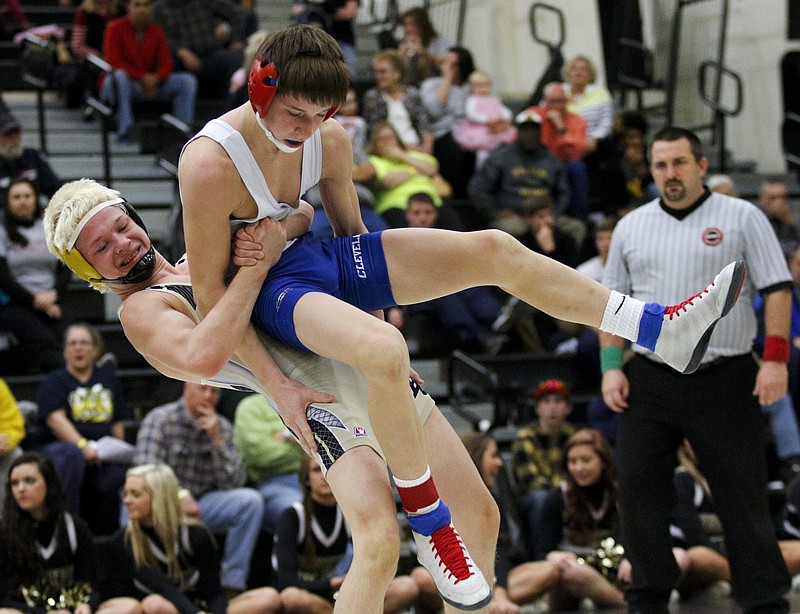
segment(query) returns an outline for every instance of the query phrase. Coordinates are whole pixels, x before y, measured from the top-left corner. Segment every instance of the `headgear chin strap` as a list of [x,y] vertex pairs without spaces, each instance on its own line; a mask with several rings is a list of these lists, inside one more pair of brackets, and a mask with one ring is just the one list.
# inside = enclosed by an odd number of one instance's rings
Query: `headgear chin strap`
[[255,112],[255,118],[257,123],[261,128],[270,142],[278,148],[282,153],[293,153],[297,151],[302,144],[292,147],[284,143],[275,137],[273,133],[267,128],[258,112]]
[[104,209],[110,206],[119,206],[131,219],[135,223],[147,233],[147,230],[141,218],[131,205],[122,198],[116,198],[100,203],[91,209],[81,220],[73,232],[65,248],[55,248],[66,265],[80,278],[102,288],[106,283],[133,284],[145,281],[152,275],[156,265],[155,251],[152,244],[142,257],[135,263],[124,277],[113,279],[104,278],[83,256],[75,247],[79,235],[91,218]]

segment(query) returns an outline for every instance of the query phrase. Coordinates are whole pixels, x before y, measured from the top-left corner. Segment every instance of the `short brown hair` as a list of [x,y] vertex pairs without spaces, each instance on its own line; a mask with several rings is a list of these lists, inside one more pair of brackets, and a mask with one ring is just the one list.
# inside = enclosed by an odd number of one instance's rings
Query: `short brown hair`
[[388,49],[378,52],[373,56],[372,61],[373,67],[376,62],[389,62],[399,73],[401,81],[405,75],[405,60],[401,52],[395,49]]
[[278,95],[295,96],[313,104],[339,106],[345,100],[349,84],[349,71],[337,42],[320,28],[304,24],[278,30],[267,35],[255,54],[258,59],[274,62],[278,72]]

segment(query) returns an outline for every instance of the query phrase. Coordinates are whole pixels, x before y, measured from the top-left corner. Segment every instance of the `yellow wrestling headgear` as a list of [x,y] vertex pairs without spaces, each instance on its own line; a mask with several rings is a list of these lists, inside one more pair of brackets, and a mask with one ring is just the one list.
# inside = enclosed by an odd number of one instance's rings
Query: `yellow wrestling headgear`
[[91,265],[75,247],[78,237],[85,226],[97,213],[110,206],[118,206],[125,211],[137,225],[147,232],[142,220],[132,207],[123,198],[120,197],[101,202],[88,211],[75,228],[66,245],[63,249],[53,246],[59,256],[72,271],[82,279],[101,289],[109,282],[129,284],[146,280],[152,272],[155,264],[155,256],[152,244],[149,249],[131,269],[126,276],[118,279],[106,279]]

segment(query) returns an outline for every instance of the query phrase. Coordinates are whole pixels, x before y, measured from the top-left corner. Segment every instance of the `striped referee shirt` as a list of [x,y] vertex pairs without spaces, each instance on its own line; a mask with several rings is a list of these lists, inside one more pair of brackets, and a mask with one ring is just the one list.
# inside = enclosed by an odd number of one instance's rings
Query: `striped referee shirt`
[[[722,268],[734,260],[743,259],[747,267],[747,275],[738,301],[730,313],[718,323],[713,333],[704,363],[720,357],[741,355],[750,352],[756,331],[756,320],[752,306],[754,293],[778,284],[790,284],[792,278],[773,229],[762,211],[747,201],[707,191],[689,210],[671,211],[658,199],[644,205],[624,217],[614,229],[603,281],[605,286],[644,301],[670,305],[680,303],[705,288]],[[660,362],[651,352],[635,344],[633,350]]]

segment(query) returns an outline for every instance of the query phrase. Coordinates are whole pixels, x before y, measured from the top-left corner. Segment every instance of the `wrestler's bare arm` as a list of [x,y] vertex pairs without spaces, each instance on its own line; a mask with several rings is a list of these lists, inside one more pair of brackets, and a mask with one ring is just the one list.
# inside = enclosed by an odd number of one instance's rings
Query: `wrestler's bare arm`
[[343,127],[337,121],[325,121],[320,128],[323,151],[322,173],[319,183],[320,194],[324,208],[336,236],[350,236],[368,231],[362,220],[352,176],[352,149],[350,139]]
[[249,318],[264,278],[271,265],[280,257],[280,245],[285,242],[285,231],[280,224],[272,220],[263,220],[256,228],[248,227],[248,231],[262,247],[262,258],[254,262],[254,266],[241,267],[218,303],[197,326],[191,314],[185,313],[175,299],[163,293],[140,291],[125,299],[120,317],[126,336],[132,344],[154,367],[167,376],[192,381],[211,378],[219,372],[236,349],[239,340],[249,325]]

